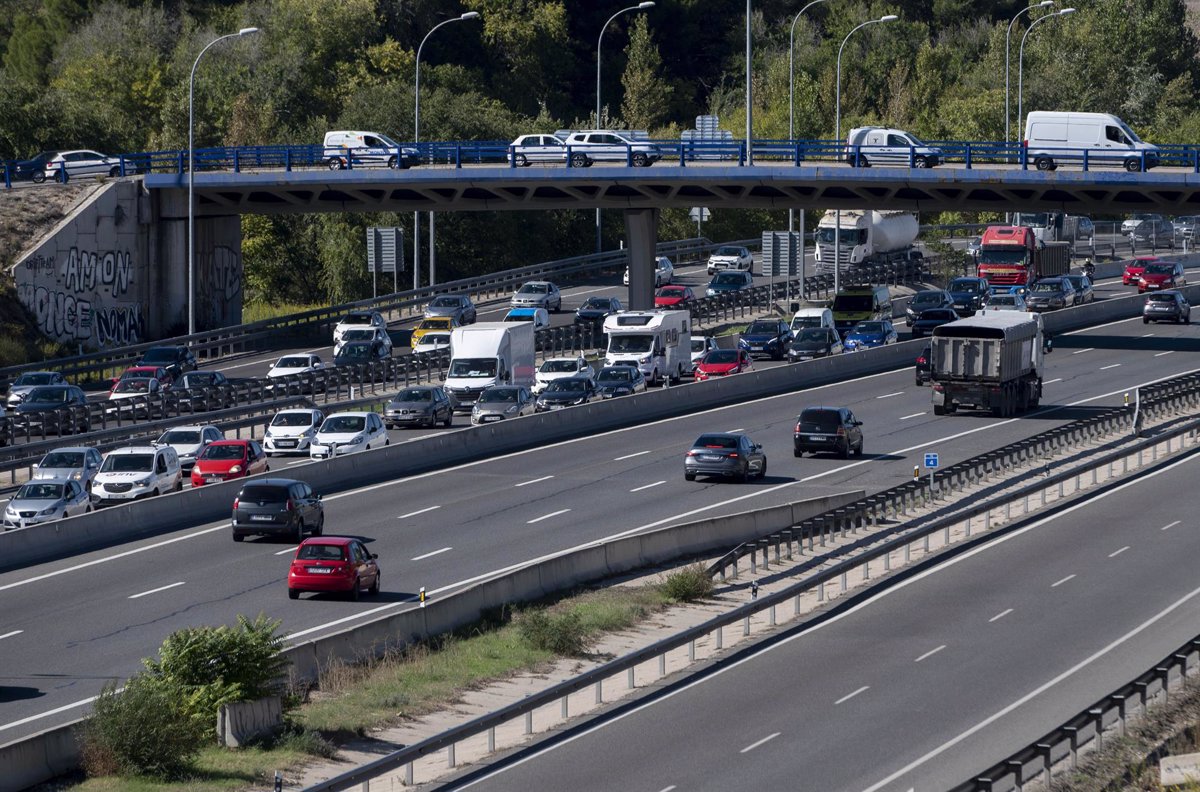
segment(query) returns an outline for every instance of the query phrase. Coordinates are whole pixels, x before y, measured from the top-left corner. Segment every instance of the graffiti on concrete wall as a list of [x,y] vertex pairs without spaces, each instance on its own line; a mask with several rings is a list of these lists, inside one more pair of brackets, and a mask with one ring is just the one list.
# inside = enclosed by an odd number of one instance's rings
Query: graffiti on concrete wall
[[201,315],[208,315],[207,327],[217,327],[233,324],[240,319],[240,296],[242,292],[243,264],[239,250],[225,246],[218,246],[201,259],[198,294]]
[[140,302],[129,299],[129,291],[134,278],[130,251],[88,251],[72,247],[59,264],[54,257],[35,254],[25,259],[18,274],[17,294],[20,301],[30,310],[43,334],[61,342],[92,342],[100,346],[116,346],[137,343],[145,337],[145,322]]

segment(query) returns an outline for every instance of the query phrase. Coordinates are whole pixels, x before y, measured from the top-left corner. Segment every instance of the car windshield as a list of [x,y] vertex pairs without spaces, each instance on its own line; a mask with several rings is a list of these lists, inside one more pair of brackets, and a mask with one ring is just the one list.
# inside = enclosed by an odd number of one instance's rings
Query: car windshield
[[243,459],[246,455],[246,447],[239,444],[214,444],[206,447],[199,458],[203,460],[214,461],[221,461],[238,460]]
[[801,331],[799,335],[795,338],[799,342],[820,343],[826,343],[829,339],[829,334],[827,329],[823,328],[808,328]]
[[80,468],[84,467],[84,453],[80,452],[51,452],[44,457],[39,463],[39,467],[47,469]]
[[212,372],[193,372],[184,376],[183,383],[187,388],[209,386],[215,384],[217,380],[216,374]]
[[364,358],[370,357],[371,353],[371,345],[367,343],[357,342],[351,343],[344,346],[337,356],[340,360]]
[[1154,302],[1164,302],[1175,303],[1175,297],[1173,293],[1166,292],[1168,293],[1156,293],[1148,295],[1148,300]]
[[1169,264],[1149,264],[1144,269],[1144,274],[1172,274],[1174,271],[1174,266]]
[[778,323],[769,321],[753,321],[747,328],[745,334],[773,334],[779,332]]
[[56,500],[62,498],[64,494],[64,485],[60,483],[27,483],[20,488],[13,500]]
[[270,426],[295,427],[304,427],[312,425],[314,422],[313,414],[308,412],[280,412],[275,415],[271,422]]
[[376,334],[373,328],[369,329],[366,328],[362,329],[356,329],[347,331],[343,336],[343,341],[369,341],[374,339]]
[[372,317],[370,314],[362,313],[360,314],[349,314],[342,318],[340,323],[344,325],[370,325],[372,322]]
[[552,373],[573,372],[578,370],[578,364],[576,360],[552,360],[546,360],[538,370],[542,373]]
[[549,290],[549,285],[545,283],[528,283],[523,285],[519,291],[522,294],[546,294]]
[[729,246],[721,246],[717,251],[715,255],[720,256],[740,257],[742,255],[741,248]]
[[841,421],[839,413],[835,410],[809,409],[802,412],[798,420],[800,431],[835,432],[840,426]]
[[1063,290],[1062,282],[1052,281],[1041,281],[1036,283],[1032,286],[1031,291],[1035,293],[1055,293]]
[[27,372],[19,376],[13,383],[14,386],[31,386],[46,385],[53,382],[54,374],[50,372]]
[[479,402],[484,403],[516,403],[518,400],[519,390],[515,388],[490,388],[483,391],[479,398]]
[[157,442],[166,445],[195,445],[201,442],[199,430],[170,430],[161,435]]
[[702,352],[706,350],[708,345],[707,340],[703,337],[693,337],[691,340],[691,352]]
[[851,332],[859,334],[878,334],[884,332],[884,326],[882,322],[861,322],[852,328]]
[[433,393],[430,389],[410,388],[399,392],[393,401],[400,403],[423,402],[429,402],[433,401]]
[[972,279],[953,280],[949,285],[949,291],[961,293],[977,293],[982,291],[980,282]]
[[941,292],[919,292],[911,299],[910,304],[915,306],[924,305],[936,305],[943,302],[943,297]]
[[631,382],[633,379],[633,370],[628,367],[609,367],[601,370],[597,378],[597,382],[608,383],[618,383]]
[[739,353],[735,350],[713,350],[708,353],[702,361],[707,364],[727,364],[737,362]]
[[251,502],[259,504],[274,503],[284,503],[289,499],[288,489],[282,486],[262,485],[251,485],[243,488],[238,497],[238,501]]
[[496,360],[492,358],[453,359],[449,368],[448,376],[461,378],[492,377],[496,376]]
[[163,365],[175,363],[177,359],[176,349],[172,348],[151,348],[142,356],[142,363],[146,365]]
[[686,293],[684,288],[680,287],[670,287],[666,288],[660,289],[659,296],[677,298],[683,297]]
[[536,316],[533,312],[513,311],[505,316],[504,321],[509,322],[531,322],[535,321]]
[[994,306],[1015,306],[1017,303],[1016,297],[1011,295],[996,295],[989,299],[988,304]]
[[549,384],[546,389],[546,392],[573,392],[586,390],[587,380],[569,378],[556,380]]
[[447,334],[427,334],[418,341],[418,346],[448,346],[450,343],[450,336]]
[[703,435],[698,438],[694,444],[695,448],[718,449],[736,449],[738,446],[738,438],[735,436],[711,435]]
[[873,301],[871,295],[847,295],[843,294],[835,296],[832,306],[833,312],[851,312],[870,311],[873,306]]
[[338,561],[344,559],[345,546],[328,544],[305,544],[299,550],[297,554],[297,559],[312,560],[319,560]]
[[363,431],[366,423],[365,416],[335,416],[327,419],[320,428],[320,432],[325,433],[355,433]]
[[587,300],[582,307],[586,308],[603,309],[607,310],[612,306],[608,298],[593,297]]
[[713,285],[739,285],[745,283],[745,279],[740,273],[732,272],[718,274],[712,281]]
[[608,353],[641,353],[650,351],[653,343],[653,336],[646,334],[631,334],[627,335],[610,335]]
[[308,358],[302,357],[284,357],[279,360],[276,365],[277,368],[304,368],[310,365]]
[[822,326],[822,317],[818,316],[809,316],[805,317],[797,317],[792,319],[791,327],[794,331],[806,328],[818,328]]
[[113,393],[145,393],[149,391],[151,379],[147,378],[128,378],[120,381],[114,389]]
[[26,399],[27,402],[60,403],[66,403],[69,399],[69,392],[66,388],[56,387],[40,387],[32,390]]
[[105,458],[101,468],[101,472],[148,472],[153,470],[155,455],[148,453],[144,454],[111,454]]
[[435,298],[430,304],[430,307],[441,308],[454,308],[459,307],[460,303],[458,298],[454,297],[444,296]]

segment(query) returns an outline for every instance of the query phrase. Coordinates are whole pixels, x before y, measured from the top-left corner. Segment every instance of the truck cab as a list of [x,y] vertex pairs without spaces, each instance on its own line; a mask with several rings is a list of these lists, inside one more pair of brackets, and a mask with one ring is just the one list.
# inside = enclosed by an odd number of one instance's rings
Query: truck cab
[[604,366],[627,365],[637,367],[644,375],[648,383],[658,383],[664,376],[673,384],[679,382],[684,373],[692,370],[691,351],[690,314],[682,311],[625,311],[606,317],[603,329],[609,340]]
[[452,395],[456,412],[470,412],[480,395],[486,388],[496,385],[509,385],[530,388],[534,384],[535,360],[535,337],[533,324],[528,322],[487,322],[456,328],[451,332],[451,360],[445,379],[446,390]]

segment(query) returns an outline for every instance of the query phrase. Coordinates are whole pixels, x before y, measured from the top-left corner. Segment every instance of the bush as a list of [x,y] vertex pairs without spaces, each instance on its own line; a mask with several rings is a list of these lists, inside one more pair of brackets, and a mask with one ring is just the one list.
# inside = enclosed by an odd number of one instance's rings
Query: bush
[[517,624],[521,637],[533,648],[558,655],[569,656],[582,654],[591,646],[592,639],[579,614],[573,610],[567,610],[556,612],[543,608],[536,608],[520,612],[517,619]]
[[84,729],[84,748],[85,766],[90,774],[108,774],[115,770],[127,775],[143,775],[166,779],[179,778],[188,772],[211,728],[205,728],[188,710],[184,702],[152,676],[139,674],[129,680],[119,694],[113,685],[107,686],[95,702]]
[[669,573],[660,585],[663,595],[674,602],[690,602],[706,598],[712,594],[714,586],[711,578],[703,564],[697,563]]

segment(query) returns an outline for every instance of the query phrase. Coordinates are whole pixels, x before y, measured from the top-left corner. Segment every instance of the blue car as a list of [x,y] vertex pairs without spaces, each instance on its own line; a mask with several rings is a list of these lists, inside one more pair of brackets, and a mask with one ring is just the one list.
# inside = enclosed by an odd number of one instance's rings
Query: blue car
[[872,320],[858,323],[848,332],[844,340],[844,348],[848,351],[877,347],[898,342],[897,333],[891,321],[885,320]]
[[760,319],[752,322],[741,335],[739,341],[739,347],[754,356],[767,356],[775,360],[782,360],[787,353],[788,347],[794,336],[788,322],[772,319]]

